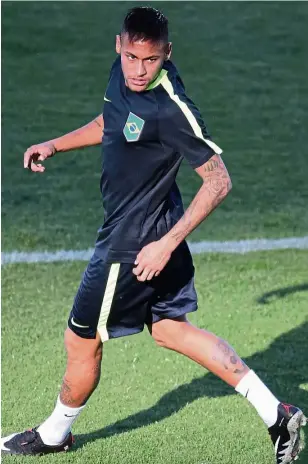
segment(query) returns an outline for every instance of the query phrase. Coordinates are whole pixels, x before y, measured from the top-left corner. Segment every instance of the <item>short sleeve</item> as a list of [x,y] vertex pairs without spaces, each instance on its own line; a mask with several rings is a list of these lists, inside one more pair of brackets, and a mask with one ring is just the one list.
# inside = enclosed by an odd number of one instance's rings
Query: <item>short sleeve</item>
[[163,143],[171,147],[187,159],[190,165],[194,168],[199,167],[209,160],[215,154],[221,155],[222,151],[211,139],[199,110],[191,100],[184,94],[179,96],[174,93],[171,81],[164,81],[164,87],[170,97],[168,105],[164,107],[159,118],[160,128],[160,137]]

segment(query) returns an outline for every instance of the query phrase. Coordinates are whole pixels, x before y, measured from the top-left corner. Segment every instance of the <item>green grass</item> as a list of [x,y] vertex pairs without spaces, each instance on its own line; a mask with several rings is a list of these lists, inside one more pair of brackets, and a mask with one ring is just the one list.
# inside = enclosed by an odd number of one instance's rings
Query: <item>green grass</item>
[[[108,342],[105,347],[102,379],[99,387],[75,426],[76,448],[72,454],[43,457],[42,462],[68,463],[101,462],[173,464],[177,463],[240,464],[255,462],[266,464],[272,462],[272,449],[265,427],[252,407],[231,389],[199,366],[179,355],[155,346],[145,330],[139,335]],[[199,296],[199,310],[189,317],[191,321],[226,338],[267,383],[280,398],[300,404],[302,408],[308,410],[308,367],[306,362],[308,329],[307,252],[291,251],[260,253],[247,256],[219,255],[202,255],[195,258],[197,270],[196,285]],[[86,263],[10,265],[3,268],[3,344],[2,409],[3,433],[9,432],[40,423],[51,411],[63,374],[65,357],[63,348],[62,335],[75,291]],[[28,463],[28,458],[6,457],[3,462]],[[305,463],[308,456],[306,451],[301,462]],[[272,297],[267,300],[266,295],[274,291]],[[267,304],[257,302],[264,297]],[[281,289],[288,289],[282,298]]]
[[[174,47],[174,60],[181,72],[189,94],[200,107],[215,141],[224,149],[224,158],[233,180],[233,191],[223,205],[191,235],[191,240],[224,239],[305,235],[308,229],[307,144],[307,77],[308,71],[306,30],[308,6],[305,2],[224,2],[157,2],[169,16]],[[101,111],[110,65],[115,57],[114,40],[124,13],[134,3],[120,2],[6,2],[2,5],[3,119],[2,165],[3,169],[3,250],[26,249],[85,248],[94,244],[97,229],[101,225],[103,217],[99,186],[101,164],[99,148],[59,155],[46,164],[46,173],[40,177],[22,169],[23,153],[29,145],[52,138],[81,126]],[[184,164],[178,179],[187,206],[200,186],[198,176]]]
[[[307,235],[308,226],[307,89],[307,34],[308,4],[300,2],[158,2],[170,19],[175,61],[180,70],[189,93],[201,109],[216,143],[224,149],[224,159],[233,179],[233,190],[222,206],[191,235],[190,240],[225,240],[247,238]],[[22,170],[23,151],[30,145],[59,135],[82,125],[101,111],[109,67],[114,58],[114,39],[124,13],[133,3],[121,2],[3,2],[2,7],[2,220],[2,250],[79,249],[92,246],[103,215],[99,189],[101,162],[99,148],[58,155],[46,164],[46,173],[42,176]],[[109,342],[105,345],[102,382],[74,428],[77,440],[75,451],[66,455],[42,457],[39,462],[69,463],[182,464],[268,464],[273,462],[273,453],[266,429],[251,406],[231,389],[199,366],[175,353],[157,348],[145,331],[139,335]],[[288,250],[244,255],[205,254],[195,257],[196,285],[199,297],[199,310],[189,317],[192,322],[227,339],[266,382],[279,398],[296,403],[308,412],[308,312],[307,251]],[[2,267],[2,422],[4,434],[39,424],[52,410],[64,370],[63,331],[85,263],[10,265]],[[185,204],[189,203],[199,186],[199,179],[185,163],[177,176]],[[5,457],[3,462],[35,462],[31,459]],[[299,462],[308,462],[308,449]]]

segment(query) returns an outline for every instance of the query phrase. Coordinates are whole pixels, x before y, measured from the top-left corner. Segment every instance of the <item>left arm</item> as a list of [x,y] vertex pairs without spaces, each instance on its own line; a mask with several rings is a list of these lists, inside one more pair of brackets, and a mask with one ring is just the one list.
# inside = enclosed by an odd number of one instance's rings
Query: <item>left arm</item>
[[172,229],[163,237],[172,251],[220,204],[230,191],[232,186],[230,177],[224,163],[219,155],[215,155],[203,165],[195,169],[203,181],[202,185],[184,215]]
[[227,195],[231,189],[231,180],[227,170],[220,156],[215,154],[205,163],[201,166],[194,169],[202,179],[202,185],[183,216],[166,235],[156,242],[153,242],[143,248],[138,255],[135,263],[138,266],[132,271],[140,281],[149,280],[158,275],[165,266],[169,260],[173,251],[223,200]]

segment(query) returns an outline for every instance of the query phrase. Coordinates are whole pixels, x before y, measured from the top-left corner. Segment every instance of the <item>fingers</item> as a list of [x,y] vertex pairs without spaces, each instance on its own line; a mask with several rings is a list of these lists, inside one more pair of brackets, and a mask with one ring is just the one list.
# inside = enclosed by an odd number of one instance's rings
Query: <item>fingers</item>
[[46,169],[40,164],[34,164],[38,161],[45,161],[48,156],[50,156],[50,154],[47,148],[46,147],[34,146],[29,147],[24,154],[24,167],[25,169],[29,169],[34,172],[42,172]]
[[148,277],[151,272],[152,271],[148,268],[145,268],[140,275],[137,276],[137,279],[142,282],[146,281]]
[[30,165],[30,168],[32,172],[41,172],[41,173],[45,171],[45,167],[41,164],[36,164],[32,161]]
[[33,172],[43,172],[45,171],[45,167],[41,164],[36,164],[32,158],[29,163],[29,169]]
[[134,268],[132,272],[138,277],[138,279],[146,273],[146,277],[151,270],[148,267],[144,268],[145,267],[140,264],[138,266]]
[[140,264],[138,264],[138,266],[133,269],[133,273],[136,275],[142,274],[140,273],[143,271],[144,267]]
[[134,268],[132,272],[136,275],[138,280],[141,281],[151,280],[155,275],[155,277],[157,276],[161,273],[160,272],[159,270],[153,270],[147,267],[143,269],[143,268],[140,264],[135,268]]
[[29,148],[24,154],[24,168],[27,169],[25,168],[30,168],[32,155],[33,155],[33,152],[31,148]]
[[146,280],[150,280],[154,277],[155,273],[155,271],[150,271],[150,272],[147,277]]

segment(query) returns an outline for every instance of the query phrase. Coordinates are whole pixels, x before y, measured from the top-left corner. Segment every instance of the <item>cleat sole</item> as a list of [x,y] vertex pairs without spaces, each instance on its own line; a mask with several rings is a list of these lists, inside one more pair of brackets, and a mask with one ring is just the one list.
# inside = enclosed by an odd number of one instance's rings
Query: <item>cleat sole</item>
[[300,429],[305,426],[307,422],[307,418],[306,418],[300,409],[289,421],[287,427],[290,434],[290,444],[285,452],[285,454],[280,464],[290,464],[295,461],[299,459],[299,454],[304,448],[304,444],[301,439],[300,434]]

